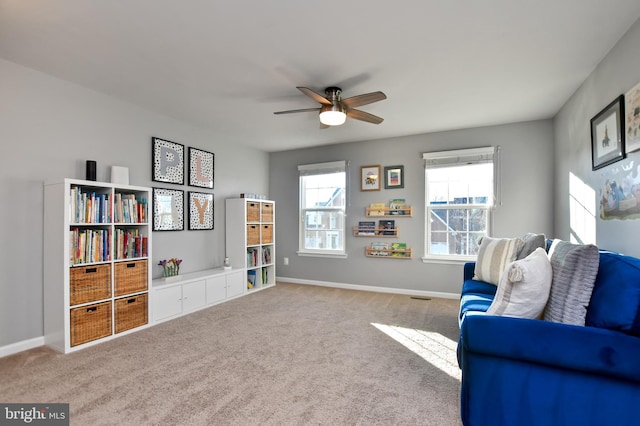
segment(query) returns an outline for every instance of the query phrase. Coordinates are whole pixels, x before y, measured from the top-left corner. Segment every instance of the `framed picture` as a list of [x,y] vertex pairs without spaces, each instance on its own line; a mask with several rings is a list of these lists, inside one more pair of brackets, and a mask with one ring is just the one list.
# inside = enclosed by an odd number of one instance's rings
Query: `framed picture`
[[214,203],[213,194],[197,192],[189,192],[189,230],[210,230],[214,229]]
[[184,191],[171,189],[157,188],[153,188],[153,231],[178,231],[184,229]]
[[394,166],[384,167],[385,184],[384,185],[385,189],[404,188],[404,166],[400,165]]
[[378,191],[381,189],[380,184],[380,179],[381,165],[370,165],[368,166],[361,166],[361,191]]
[[194,148],[189,147],[189,185],[192,186],[213,189],[214,185],[214,154],[209,152]]
[[152,139],[152,157],[153,161],[152,168],[152,179],[153,181],[184,185],[184,145],[154,137]]
[[592,158],[592,170],[598,169],[620,160],[625,157],[625,148],[624,144],[625,140],[623,120],[624,114],[624,96],[622,94],[612,102],[594,117],[591,120]]
[[640,149],[640,83],[639,83],[626,93],[625,98],[625,149],[626,153],[632,152]]

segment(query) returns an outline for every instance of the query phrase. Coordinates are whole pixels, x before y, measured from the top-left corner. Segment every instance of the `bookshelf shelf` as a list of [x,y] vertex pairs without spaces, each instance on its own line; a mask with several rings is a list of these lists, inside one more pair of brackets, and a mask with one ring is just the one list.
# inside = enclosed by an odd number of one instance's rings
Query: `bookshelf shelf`
[[365,213],[366,217],[378,217],[376,218],[385,217],[401,218],[406,217],[412,217],[412,206],[406,206],[401,208],[391,208],[387,207],[381,208],[373,208],[367,207]]
[[381,249],[369,247],[365,247],[365,256],[374,258],[395,259],[412,259],[412,252],[410,248],[397,250],[395,249]]
[[246,293],[270,287],[275,285],[275,241],[274,237],[275,213],[275,205],[274,201],[243,198],[226,199],[226,250],[232,267],[245,270]]
[[397,227],[390,229],[380,227],[368,228],[364,229],[358,226],[354,226],[353,231],[353,235],[357,237],[383,237],[394,238],[399,236],[399,228]]
[[148,221],[148,202],[151,198],[151,188],[72,179],[66,179],[60,182],[44,183],[45,222],[44,227],[44,330],[45,344],[63,353],[71,352],[147,326],[150,312],[149,293],[151,273],[148,263],[151,258],[151,231]]

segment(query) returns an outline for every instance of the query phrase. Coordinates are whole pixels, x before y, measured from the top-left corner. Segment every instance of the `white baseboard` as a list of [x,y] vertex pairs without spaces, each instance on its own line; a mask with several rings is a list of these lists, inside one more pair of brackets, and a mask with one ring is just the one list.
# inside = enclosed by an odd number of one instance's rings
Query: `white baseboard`
[[421,297],[428,297],[452,299],[460,299],[460,293],[452,293],[404,289],[385,287],[371,286],[352,284],[340,283],[321,281],[302,279],[283,277],[276,277],[276,282],[284,282],[307,285],[312,285],[336,288],[375,292],[397,294]]
[[14,343],[4,346],[0,347],[0,358],[30,349],[45,345],[44,336],[34,338]]

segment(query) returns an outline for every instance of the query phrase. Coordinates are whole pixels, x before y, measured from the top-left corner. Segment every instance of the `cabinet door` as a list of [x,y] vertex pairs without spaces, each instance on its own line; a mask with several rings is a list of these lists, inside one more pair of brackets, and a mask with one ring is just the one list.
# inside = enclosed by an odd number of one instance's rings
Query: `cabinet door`
[[206,281],[206,303],[211,304],[223,300],[227,297],[226,294],[226,278],[224,275],[208,278]]
[[157,321],[174,316],[180,315],[182,311],[182,294],[181,287],[180,285],[156,290],[154,296],[154,321]]
[[239,271],[237,272],[231,273],[226,276],[227,292],[227,297],[232,297],[243,294],[245,287],[244,271]]
[[183,313],[188,313],[198,309],[205,305],[205,281],[204,280],[200,281],[192,282],[183,284],[182,295],[183,293]]

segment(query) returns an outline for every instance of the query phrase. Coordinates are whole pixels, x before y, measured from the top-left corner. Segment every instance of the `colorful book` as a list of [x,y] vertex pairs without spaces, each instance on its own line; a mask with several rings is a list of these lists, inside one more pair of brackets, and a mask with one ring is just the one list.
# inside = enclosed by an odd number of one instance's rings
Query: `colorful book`
[[375,235],[375,221],[360,221],[358,225],[358,235]]
[[389,204],[390,208],[390,214],[393,215],[403,215],[405,214],[405,210],[406,204],[405,199],[401,198],[391,199]]
[[385,211],[386,207],[385,203],[371,203],[369,209],[369,216],[381,216],[385,215]]
[[379,235],[395,235],[395,220],[380,220],[379,223]]

